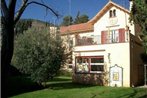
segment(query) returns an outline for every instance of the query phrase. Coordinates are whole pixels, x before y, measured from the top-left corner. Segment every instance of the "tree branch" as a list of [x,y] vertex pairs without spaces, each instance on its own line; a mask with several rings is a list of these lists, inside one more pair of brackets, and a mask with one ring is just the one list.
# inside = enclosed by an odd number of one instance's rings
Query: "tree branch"
[[[48,9],[57,17],[59,17],[59,14],[54,11],[53,9],[46,5],[45,4],[34,1],[28,3],[27,2],[21,6],[20,10],[18,11],[16,16],[15,19],[15,25],[16,23],[20,18],[26,7],[30,5],[31,4],[36,4],[44,7]],[[29,0],[24,0],[27,1]]]
[[28,0],[22,0],[22,4],[18,11],[17,11],[16,15],[14,19],[14,23],[16,24],[20,18],[22,14],[27,6],[27,4]]
[[40,5],[48,9],[54,14],[55,14],[55,16],[59,17],[59,16],[53,9],[46,5],[45,4],[34,1],[30,2],[26,5],[34,4],[32,3],[39,5]]
[[1,6],[3,15],[2,13],[2,15],[7,16],[8,14],[8,10],[5,0],[1,0]]

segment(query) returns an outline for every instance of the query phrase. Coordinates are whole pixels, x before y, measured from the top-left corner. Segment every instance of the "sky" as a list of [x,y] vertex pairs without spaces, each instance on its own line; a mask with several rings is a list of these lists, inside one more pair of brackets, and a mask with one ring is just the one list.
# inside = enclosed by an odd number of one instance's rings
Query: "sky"
[[[35,0],[39,2],[43,1],[43,3],[47,5],[57,12],[62,16],[57,19],[57,18],[52,12],[48,11],[47,12],[45,8],[38,5],[33,4],[27,7],[23,14],[21,18],[34,19],[41,20],[47,22],[55,23],[56,24],[60,24],[62,21],[64,16],[70,15],[74,18],[75,18],[78,12],[79,11],[81,15],[84,14],[88,15],[90,20],[92,18],[108,3],[109,0]],[[129,7],[129,0],[111,0],[114,2],[128,9]]]

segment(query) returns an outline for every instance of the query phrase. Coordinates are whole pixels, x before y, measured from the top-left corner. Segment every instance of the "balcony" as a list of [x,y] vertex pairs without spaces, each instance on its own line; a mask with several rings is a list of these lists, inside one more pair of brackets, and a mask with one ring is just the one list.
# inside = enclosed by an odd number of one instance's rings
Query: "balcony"
[[107,33],[103,34],[102,32],[102,35],[98,35],[84,36],[79,36],[81,35],[76,36],[75,41],[75,46],[82,46],[91,45],[106,44],[119,43],[123,43],[127,41],[128,41],[128,34],[124,33],[115,33],[105,34]]
[[101,36],[100,35],[96,35],[94,36],[87,36],[79,37],[81,36],[76,37],[75,41],[75,45],[78,46],[90,45],[94,45],[101,44]]

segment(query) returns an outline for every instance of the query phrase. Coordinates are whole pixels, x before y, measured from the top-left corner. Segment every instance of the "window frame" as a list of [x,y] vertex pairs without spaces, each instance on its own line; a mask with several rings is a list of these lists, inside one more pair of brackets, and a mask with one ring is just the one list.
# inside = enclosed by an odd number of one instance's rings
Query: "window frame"
[[111,9],[109,12],[109,17],[112,18],[113,16],[113,11]]
[[[89,74],[89,73],[103,73],[104,72],[104,56],[100,55],[100,56],[77,56],[75,57],[75,73],[81,73],[81,74],[84,74],[85,73],[85,74]],[[84,59],[85,58],[88,59],[88,71],[82,72],[82,71],[80,72],[80,71],[77,71],[77,58],[80,58],[80,57]],[[103,70],[102,71],[93,71],[91,70],[92,68],[91,68],[92,66],[101,66],[102,65],[103,66]],[[100,59],[102,58],[103,59],[103,62],[102,63],[93,63],[91,61],[92,58],[97,58],[97,59],[99,58]],[[94,65],[91,65],[94,64]],[[96,65],[95,64],[96,64]]]
[[113,17],[116,17],[116,10],[114,9],[112,13],[113,13]]
[[116,16],[116,9],[112,9],[114,10],[110,10],[109,13],[109,18],[117,17]]

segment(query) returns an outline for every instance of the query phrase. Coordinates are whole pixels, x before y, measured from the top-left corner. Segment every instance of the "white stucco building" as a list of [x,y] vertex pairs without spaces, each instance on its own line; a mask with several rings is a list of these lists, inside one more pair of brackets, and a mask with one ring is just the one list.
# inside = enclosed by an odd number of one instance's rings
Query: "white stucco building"
[[128,87],[135,86],[139,85],[143,83],[143,68],[142,61],[140,57],[140,53],[141,54],[143,50],[142,45],[137,36],[138,36],[139,27],[136,26],[138,25],[131,24],[129,21],[129,17],[130,11],[126,9],[111,1],[109,1],[91,20],[86,23],[68,26],[66,27],[61,27],[60,30],[62,36],[64,40],[68,40],[69,44],[73,46],[72,60],[73,70],[73,82],[75,82],[89,84],[105,85],[112,86],[121,86]]

